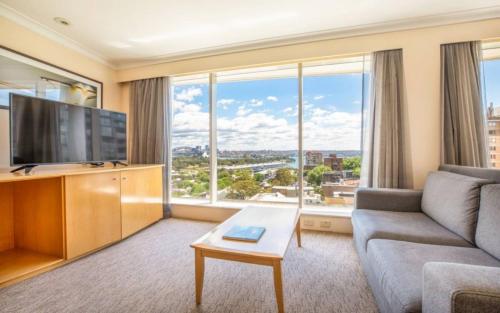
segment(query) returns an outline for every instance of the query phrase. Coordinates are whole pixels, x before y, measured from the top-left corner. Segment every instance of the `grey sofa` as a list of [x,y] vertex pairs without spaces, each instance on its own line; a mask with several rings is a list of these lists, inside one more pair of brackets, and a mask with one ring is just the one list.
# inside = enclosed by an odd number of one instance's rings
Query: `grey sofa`
[[500,312],[500,170],[443,165],[435,172],[429,173],[423,191],[361,188],[357,191],[352,219],[355,245],[369,283],[381,312],[423,312],[427,313],[460,312]]

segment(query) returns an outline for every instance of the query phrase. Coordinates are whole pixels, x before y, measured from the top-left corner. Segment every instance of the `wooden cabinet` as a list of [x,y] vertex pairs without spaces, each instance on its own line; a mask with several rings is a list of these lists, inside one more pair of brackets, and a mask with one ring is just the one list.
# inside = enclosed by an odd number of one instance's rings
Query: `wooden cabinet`
[[121,205],[122,239],[161,219],[163,216],[162,167],[155,167],[157,168],[140,169],[125,171],[121,171]]
[[121,194],[120,171],[112,172],[67,176],[65,178],[66,226],[67,258],[70,259],[94,250],[121,239]]
[[22,277],[26,277],[36,272],[62,262],[64,257],[63,224],[64,219],[63,200],[63,181],[61,177],[57,177],[40,180],[12,181],[0,181],[0,286],[5,283],[12,282]]
[[138,231],[162,218],[163,210],[162,165],[132,165],[126,167],[114,168],[110,167],[100,168],[79,167],[64,169],[39,169],[31,176],[0,173],[0,287],[60,265],[69,260],[104,247]]

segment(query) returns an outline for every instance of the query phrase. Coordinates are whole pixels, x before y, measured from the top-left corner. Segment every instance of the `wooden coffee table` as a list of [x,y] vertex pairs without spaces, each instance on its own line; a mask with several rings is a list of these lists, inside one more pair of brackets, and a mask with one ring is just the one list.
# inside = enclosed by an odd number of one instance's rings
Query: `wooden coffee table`
[[[195,269],[196,305],[201,304],[204,274],[204,258],[206,257],[269,266],[273,267],[276,298],[279,312],[284,312],[284,307],[281,263],[294,232],[296,231],[298,246],[301,247],[300,221],[300,211],[296,208],[266,207],[253,206],[244,209],[237,213],[191,244],[191,247],[195,249]],[[266,227],[265,232],[257,243],[221,239],[223,235],[235,225],[242,226],[251,226]]]

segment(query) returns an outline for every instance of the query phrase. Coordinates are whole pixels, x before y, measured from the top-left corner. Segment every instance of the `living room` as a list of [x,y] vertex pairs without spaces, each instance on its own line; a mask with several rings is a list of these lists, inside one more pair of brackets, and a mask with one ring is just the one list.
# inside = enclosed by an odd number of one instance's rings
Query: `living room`
[[0,0],[0,312],[500,312],[500,176],[500,1],[490,1],[325,1],[184,1],[122,1]]

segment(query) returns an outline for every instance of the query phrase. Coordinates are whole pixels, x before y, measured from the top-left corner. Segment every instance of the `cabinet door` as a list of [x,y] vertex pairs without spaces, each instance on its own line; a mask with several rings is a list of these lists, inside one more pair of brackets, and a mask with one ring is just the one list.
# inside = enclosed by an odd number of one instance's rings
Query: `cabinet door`
[[121,184],[122,232],[122,238],[126,237],[140,230],[157,221],[163,217],[163,203],[162,168],[156,167],[157,168],[126,170],[121,171]]
[[121,239],[121,219],[120,196],[120,172],[111,172],[105,173],[65,176],[66,229],[67,255],[68,259],[75,257],[99,248]]

